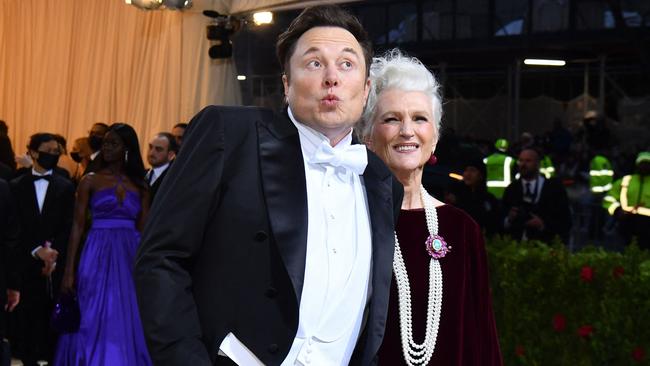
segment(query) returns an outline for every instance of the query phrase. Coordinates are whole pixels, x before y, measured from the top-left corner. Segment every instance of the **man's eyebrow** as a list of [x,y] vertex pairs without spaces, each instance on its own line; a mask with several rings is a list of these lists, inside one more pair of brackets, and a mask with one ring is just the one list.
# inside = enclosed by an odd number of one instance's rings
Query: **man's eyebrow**
[[357,57],[359,57],[359,55],[356,50],[352,49],[354,48],[347,47],[343,49],[343,52],[346,52],[354,54]]
[[[303,54],[303,56],[307,55],[311,53],[315,53],[320,52],[320,49],[317,47],[309,47]],[[347,47],[342,50],[343,53],[351,53],[357,57],[359,57],[359,56],[358,52],[354,49],[350,47]]]

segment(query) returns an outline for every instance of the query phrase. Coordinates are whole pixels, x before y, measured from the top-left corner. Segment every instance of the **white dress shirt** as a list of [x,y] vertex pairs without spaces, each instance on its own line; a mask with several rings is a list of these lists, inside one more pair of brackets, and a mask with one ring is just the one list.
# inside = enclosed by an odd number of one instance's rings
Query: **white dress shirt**
[[[336,167],[328,163],[314,163],[314,156],[322,143],[329,144],[329,139],[322,134],[296,121],[289,109],[289,117],[298,129],[305,169],[308,210],[308,228],[305,272],[300,305],[298,330],[289,352],[282,365],[348,365],[360,334],[364,312],[367,304],[372,252],[371,232],[367,199],[362,176],[342,167]],[[253,362],[254,355],[231,332],[220,345],[220,351],[240,365],[258,365],[262,363]],[[343,150],[351,146],[351,132],[333,149]],[[363,168],[367,163],[367,154],[364,147],[363,154]]]
[[146,177],[148,182],[151,187],[155,182],[165,171],[169,166],[169,162],[157,167],[153,167],[149,172],[147,177]]
[[[47,191],[49,186],[49,182],[45,179],[41,179],[33,182],[34,185],[39,213],[42,213],[43,206]],[[53,171],[54,170],[49,170],[44,173],[39,173],[32,168],[32,175],[37,176],[51,176]],[[36,258],[36,253],[41,247],[40,245],[35,248],[31,251],[32,256]]]
[[[49,183],[46,179],[39,179],[41,180],[34,181],[33,185],[34,184],[39,212],[42,212],[43,206]],[[37,176],[51,176],[53,171],[49,170],[42,174],[38,172],[32,168],[32,175]]]

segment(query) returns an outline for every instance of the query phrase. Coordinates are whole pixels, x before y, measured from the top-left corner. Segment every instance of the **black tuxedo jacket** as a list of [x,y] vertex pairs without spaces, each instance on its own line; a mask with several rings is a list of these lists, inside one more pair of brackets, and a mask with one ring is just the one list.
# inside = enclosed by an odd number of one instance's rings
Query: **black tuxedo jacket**
[[[529,206],[525,204],[523,198],[524,194],[521,180],[516,180],[507,187],[502,198],[505,217],[512,207],[524,207],[530,212],[539,216],[544,222],[544,229],[540,231],[528,229],[527,234],[528,239],[537,239],[545,241],[551,241],[557,234],[566,244],[568,239],[569,233],[571,226],[571,216],[568,198],[565,188],[559,180],[552,178],[550,179],[544,179],[544,183],[541,191],[539,200],[536,204]],[[524,231],[523,221],[512,225],[509,231],[515,239],[521,239]]]
[[99,156],[100,155],[97,155],[94,160],[90,160],[83,173],[83,175],[86,175],[92,172],[97,172],[101,167]]
[[[156,180],[153,184],[149,186],[150,202],[153,203],[155,197],[165,177],[169,171],[172,165],[173,161],[171,161],[170,164]],[[149,173],[149,172],[153,170],[153,168],[146,171],[145,178]]]
[[[278,365],[284,360],[297,333],[299,304],[304,280],[307,233],[307,206],[305,173],[298,132],[286,115],[276,115],[267,109],[235,107],[208,107],[199,113],[190,124],[182,150],[171,168],[152,208],[136,260],[135,279],[142,320],[151,356],[155,364],[188,365],[230,364],[230,360],[217,355],[219,344],[230,331],[266,365]],[[401,205],[403,191],[384,164],[370,152],[367,167],[363,175],[367,194],[372,232],[372,288],[365,326],[353,355],[352,364],[366,365],[372,363],[383,337],[391,278],[394,246],[394,221]]]
[[42,213],[39,211],[35,188],[30,174],[26,174],[11,180],[11,191],[16,206],[17,218],[20,228],[18,252],[18,262],[21,274],[21,301],[39,301],[48,295],[46,291],[46,280],[41,274],[43,262],[32,257],[31,250],[49,240],[53,248],[60,252],[57,260],[58,266],[52,275],[54,292],[58,291],[63,272],[66,252],[72,222],[74,201],[74,187],[71,181],[57,174],[53,174],[48,186],[43,205]]

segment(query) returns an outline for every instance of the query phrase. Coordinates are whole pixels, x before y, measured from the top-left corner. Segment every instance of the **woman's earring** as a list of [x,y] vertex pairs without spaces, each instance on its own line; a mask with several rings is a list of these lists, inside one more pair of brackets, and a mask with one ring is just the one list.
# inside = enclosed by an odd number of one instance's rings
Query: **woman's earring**
[[126,150],[125,153],[125,162],[129,163],[128,162],[128,150]]
[[430,157],[427,162],[427,164],[432,166],[436,164],[437,162],[437,157],[432,153]]

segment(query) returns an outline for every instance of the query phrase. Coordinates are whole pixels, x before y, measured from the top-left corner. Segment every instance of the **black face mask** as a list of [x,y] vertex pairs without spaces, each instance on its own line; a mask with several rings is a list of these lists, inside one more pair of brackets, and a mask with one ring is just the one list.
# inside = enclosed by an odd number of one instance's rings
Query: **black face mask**
[[94,135],[90,135],[89,138],[89,145],[93,151],[98,151],[101,149],[103,141],[103,137],[102,136]]
[[57,165],[59,158],[60,155],[56,154],[52,154],[45,152],[43,152],[39,151],[39,156],[37,160],[38,164],[42,167],[47,170],[51,170],[52,169]]
[[80,152],[71,152],[70,155],[74,162],[75,161],[77,163],[81,163],[82,161],[82,159],[79,153]]

